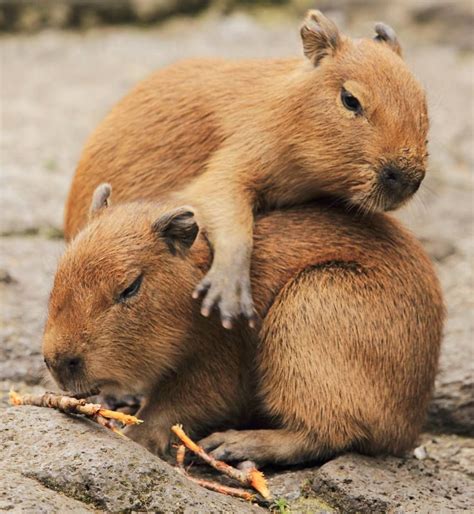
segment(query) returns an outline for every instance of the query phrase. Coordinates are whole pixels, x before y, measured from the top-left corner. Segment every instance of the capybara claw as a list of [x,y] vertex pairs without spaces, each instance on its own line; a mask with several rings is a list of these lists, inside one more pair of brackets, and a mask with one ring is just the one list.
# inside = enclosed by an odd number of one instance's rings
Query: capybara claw
[[221,316],[221,323],[224,328],[229,330],[233,328],[233,325],[232,318],[228,316]]
[[230,278],[227,270],[217,271],[211,269],[208,274],[201,281],[195,289],[192,296],[196,299],[204,294],[200,312],[205,317],[209,317],[213,309],[217,306],[220,312],[221,322],[222,326],[229,330],[233,328],[235,320],[242,316],[247,319],[250,327],[255,327],[255,314],[250,289],[250,282],[248,277],[239,277],[236,279]]

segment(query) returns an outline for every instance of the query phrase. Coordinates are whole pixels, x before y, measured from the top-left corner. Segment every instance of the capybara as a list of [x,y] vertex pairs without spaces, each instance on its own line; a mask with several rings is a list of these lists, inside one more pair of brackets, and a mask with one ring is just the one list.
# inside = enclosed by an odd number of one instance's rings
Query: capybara
[[73,181],[66,212],[66,236],[71,239],[84,224],[88,200],[100,182],[110,182],[120,202],[125,195],[131,199],[154,198],[157,187],[161,195],[172,193],[184,204],[194,205],[199,224],[205,228],[213,251],[212,266],[193,292],[195,297],[204,294],[202,313],[208,316],[214,304],[219,306],[223,325],[229,328],[240,313],[252,320],[254,312],[249,277],[254,215],[272,208],[302,204],[323,196],[332,196],[362,211],[379,211],[393,209],[405,202],[418,188],[425,174],[428,118],[424,91],[402,60],[400,46],[393,30],[384,24],[377,24],[375,39],[352,39],[340,33],[336,25],[318,11],[309,11],[300,30],[305,58],[237,61],[200,59],[183,61],[157,72],[139,84],[112,110],[87,143]]
[[216,316],[203,318],[190,295],[196,283],[208,270],[211,258],[209,243],[199,231],[191,208],[144,201],[107,206],[110,185],[98,186],[92,204],[92,220],[69,244],[59,263],[50,300],[43,345],[45,361],[60,387],[78,393],[109,393],[126,392],[145,395],[145,402],[137,415],[146,422],[129,430],[128,435],[160,455],[168,454],[172,424],[179,422],[217,458],[286,464],[325,458],[348,449],[368,454],[401,454],[413,444],[422,425],[436,373],[444,313],[440,288],[430,262],[417,240],[385,213],[375,213],[362,220],[340,208],[317,205],[285,209],[256,217],[251,273],[256,310],[262,322],[257,331],[242,325],[231,332],[224,329]]

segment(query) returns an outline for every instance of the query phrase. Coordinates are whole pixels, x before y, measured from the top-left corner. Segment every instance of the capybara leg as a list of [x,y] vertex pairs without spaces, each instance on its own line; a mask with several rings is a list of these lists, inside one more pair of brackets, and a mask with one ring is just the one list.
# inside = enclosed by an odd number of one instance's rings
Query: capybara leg
[[225,328],[232,328],[233,321],[241,314],[253,324],[254,312],[250,283],[250,254],[251,246],[246,243],[231,244],[230,240],[226,242],[217,242],[215,244],[226,245],[229,251],[216,250],[214,261],[209,271],[197,286],[195,290],[194,297],[204,295],[201,311],[203,315],[209,316],[215,304],[219,307],[222,323]]
[[214,433],[199,442],[202,447],[218,460],[231,461],[242,461],[249,460],[262,465],[267,463],[284,464],[292,464],[318,456],[318,452],[309,452],[309,440],[304,434],[284,429],[266,430],[261,430],[232,430]]
[[198,221],[205,231],[213,249],[213,260],[210,270],[197,286],[194,292],[194,297],[204,296],[201,313],[207,317],[215,306],[219,308],[223,327],[231,329],[233,320],[242,315],[253,325],[254,313],[250,283],[250,259],[253,242],[253,195],[247,187],[243,187],[237,177],[241,176],[242,171],[250,166],[242,157],[240,150],[235,151],[231,145],[230,149],[218,150],[209,163],[206,171],[181,192],[176,194],[176,198],[195,207]]
[[171,447],[172,433],[170,429],[173,423],[173,419],[180,415],[171,410],[163,408],[160,414],[159,405],[150,404],[141,408],[136,415],[139,419],[144,420],[143,424],[128,426],[124,431],[129,438],[148,449],[151,452],[165,459],[171,458]]
[[[170,428],[177,423],[181,423],[190,437],[197,439],[212,432],[216,427],[235,426],[245,421],[247,414],[243,412],[245,404],[246,411],[251,411],[249,393],[242,388],[241,379],[245,385],[248,381],[245,363],[241,363],[244,368],[243,372],[239,367],[239,356],[242,351],[240,345],[247,344],[235,333],[231,333],[222,343],[218,355],[210,356],[208,349],[204,348],[202,353],[198,352],[186,366],[178,371],[172,379],[163,382],[147,397],[137,415],[145,423],[129,427],[127,435],[159,456],[166,458],[172,453],[171,443],[174,436]],[[218,327],[217,334],[210,328],[206,332],[206,337],[216,338],[213,344],[217,344],[218,336],[223,330]]]

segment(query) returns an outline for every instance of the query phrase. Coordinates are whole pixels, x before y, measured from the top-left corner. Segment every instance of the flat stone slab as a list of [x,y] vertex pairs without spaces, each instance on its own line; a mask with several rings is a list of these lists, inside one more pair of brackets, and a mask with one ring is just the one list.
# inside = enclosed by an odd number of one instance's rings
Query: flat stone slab
[[[135,510],[158,510],[162,512],[197,512],[260,512],[260,507],[209,492],[185,480],[173,468],[130,440],[115,435],[87,420],[63,414],[53,410],[34,407],[10,407],[2,412],[2,424],[0,428],[0,447],[5,475],[0,487],[0,509],[20,500],[25,509],[36,501],[36,512],[57,512],[48,508],[55,505],[74,512],[86,512],[90,509],[110,511]],[[321,466],[283,470],[267,469],[269,484],[277,502],[287,506],[292,513],[323,512],[404,512],[468,510],[472,505],[474,490],[474,440],[456,436],[422,434],[421,441],[427,457],[420,461],[410,453],[404,458],[371,458],[353,454],[341,456]],[[196,466],[192,474],[216,480],[222,478],[208,468]]]
[[375,459],[351,454],[340,457],[322,466],[315,475],[311,483],[313,492],[345,513],[378,512],[431,512],[468,511],[473,508],[474,482],[472,478],[474,450],[473,442],[458,441],[458,452],[463,451],[465,459],[470,461],[469,471],[458,465],[450,465],[448,455],[440,456],[452,449],[452,441],[445,441],[441,438],[437,440],[438,454],[433,450],[432,457],[421,461],[414,458],[400,459],[387,457]]
[[[111,511],[205,512],[260,512],[260,508],[239,500],[213,493],[197,486],[179,475],[172,467],[129,439],[116,435],[85,419],[68,416],[53,410],[35,407],[11,407],[2,413],[2,422],[0,426],[0,451],[3,469],[10,473],[8,480],[2,487],[7,490],[6,501],[12,501],[10,492],[15,478],[11,473],[24,477],[41,485],[43,493],[38,500],[38,507],[42,508],[40,500],[48,504],[54,492],[59,493],[64,501],[78,508]],[[29,483],[22,479],[17,494]],[[25,501],[32,502],[29,495]]]
[[84,513],[97,512],[96,508],[87,505],[46,487],[36,480],[28,477],[16,472],[4,471],[0,483],[0,511],[41,513],[42,514],[58,514],[69,513],[80,514]]

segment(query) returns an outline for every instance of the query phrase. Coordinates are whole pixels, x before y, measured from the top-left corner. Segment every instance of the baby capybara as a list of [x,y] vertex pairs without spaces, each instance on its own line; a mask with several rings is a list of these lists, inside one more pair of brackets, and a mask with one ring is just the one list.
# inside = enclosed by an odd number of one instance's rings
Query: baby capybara
[[117,104],[87,142],[73,182],[66,211],[66,235],[70,238],[83,226],[90,196],[100,182],[111,182],[118,199],[155,199],[156,189],[162,195],[174,193],[181,203],[194,206],[213,248],[212,266],[199,282],[195,295],[205,294],[201,312],[208,316],[214,304],[219,306],[223,325],[230,328],[233,319],[241,313],[253,320],[254,313],[249,276],[254,213],[277,207],[301,204],[324,195],[331,195],[363,211],[380,211],[394,209],[409,199],[418,188],[425,174],[428,118],[424,91],[401,58],[400,46],[393,30],[382,24],[377,25],[375,39],[352,39],[340,33],[335,24],[318,11],[309,11],[300,30],[305,58],[235,61],[200,59],[183,61],[157,72],[142,82]]
[[251,275],[256,309],[262,321],[258,331],[242,327],[227,332],[216,317],[203,318],[191,296],[196,280],[204,276],[210,264],[210,247],[198,228],[191,208],[136,201],[107,207],[110,185],[99,186],[92,202],[92,221],[71,241],[59,264],[50,300],[43,348],[46,363],[60,386],[78,393],[119,391],[143,394],[146,400],[138,415],[146,422],[130,429],[128,435],[162,456],[170,449],[170,426],[179,422],[218,458],[255,461],[261,463],[298,463],[352,449],[369,454],[385,453],[400,454],[414,443],[423,421],[435,377],[443,322],[443,307],[440,289],[431,264],[418,242],[395,221],[381,212],[365,219],[363,223],[342,210],[321,205],[270,213],[256,220]]

